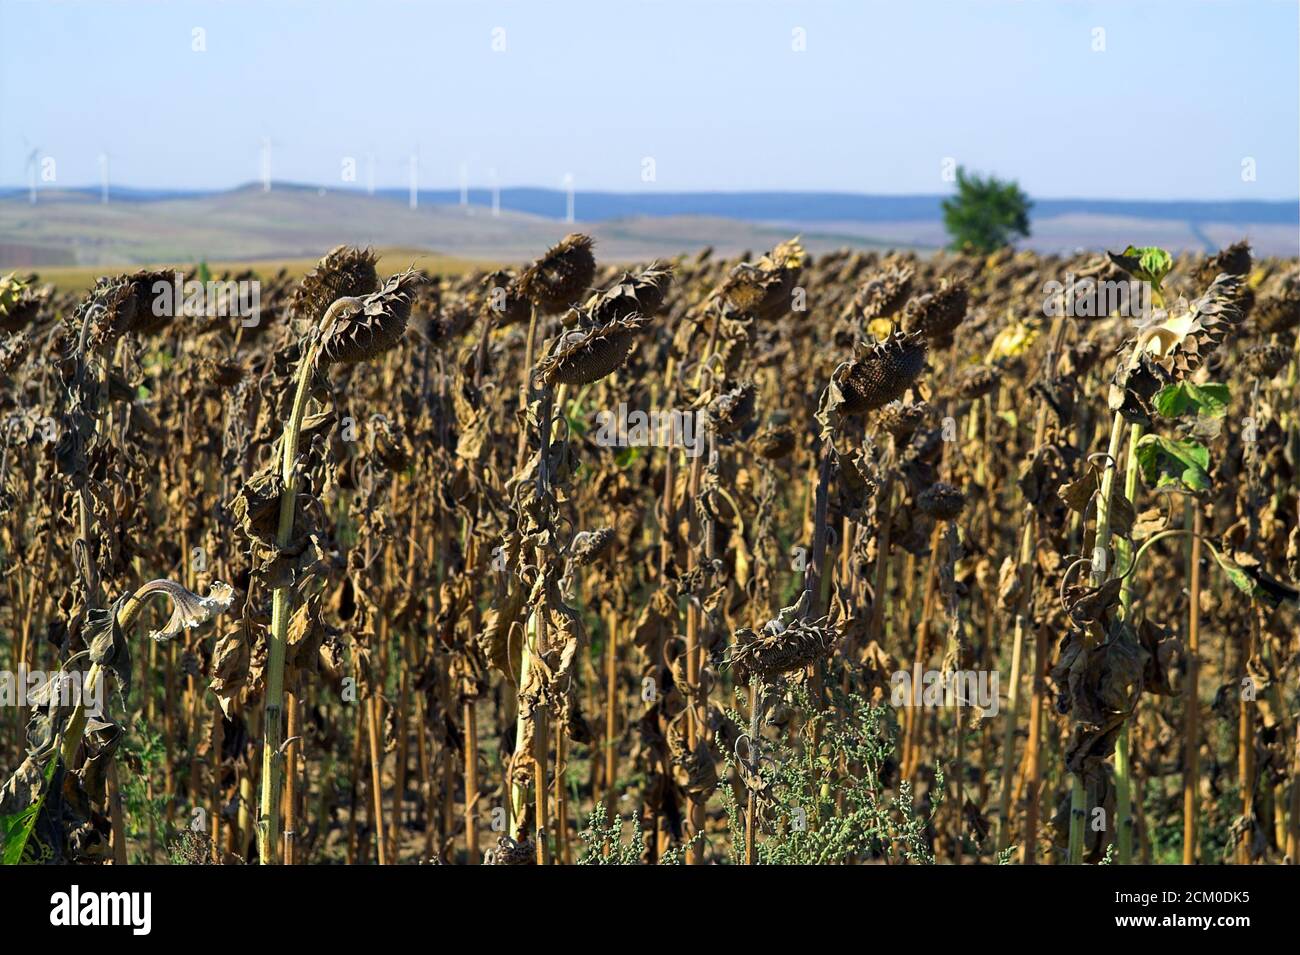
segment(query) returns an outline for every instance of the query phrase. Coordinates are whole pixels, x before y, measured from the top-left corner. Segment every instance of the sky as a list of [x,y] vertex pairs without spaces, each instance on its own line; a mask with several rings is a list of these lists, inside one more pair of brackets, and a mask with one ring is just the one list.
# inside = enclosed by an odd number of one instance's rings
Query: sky
[[28,155],[52,158],[57,185],[97,185],[104,152],[115,184],[146,188],[225,188],[258,179],[267,136],[274,179],[330,186],[365,186],[371,161],[378,187],[406,187],[413,153],[421,188],[455,188],[464,174],[471,185],[559,187],[568,174],[579,191],[796,190],[899,194],[948,193],[954,164],[1015,179],[1034,196],[1139,199],[1292,199],[1300,195],[1300,0],[888,0],[533,0],[453,2],[390,0],[167,2],[140,0],[0,0],[0,185],[25,185]]

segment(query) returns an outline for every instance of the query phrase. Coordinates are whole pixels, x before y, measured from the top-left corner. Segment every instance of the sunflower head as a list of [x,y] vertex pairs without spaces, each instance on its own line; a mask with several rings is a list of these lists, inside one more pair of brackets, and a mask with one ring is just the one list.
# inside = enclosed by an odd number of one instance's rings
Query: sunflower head
[[413,270],[408,270],[392,277],[379,290],[343,307],[332,325],[325,331],[320,353],[323,364],[360,362],[372,358],[394,347],[405,333],[416,291],[425,280],[423,275]]
[[592,238],[584,234],[573,233],[566,236],[520,275],[517,284],[520,293],[530,300],[545,314],[559,314],[577,302],[592,284],[596,270]]
[[903,266],[883,269],[872,275],[857,291],[854,298],[854,305],[865,321],[888,318],[904,306],[910,293],[914,270],[909,266]]
[[927,402],[906,403],[899,401],[892,401],[879,410],[876,418],[878,426],[900,444],[908,441],[911,437],[930,415],[931,409]]
[[798,277],[807,257],[797,238],[780,244],[753,263],[743,262],[733,268],[717,294],[725,311],[733,315],[748,316],[764,320],[776,320],[789,310]]
[[857,415],[880,408],[900,397],[917,379],[925,366],[927,347],[925,338],[918,332],[895,332],[888,338],[862,350],[858,357],[841,365],[832,376],[843,397],[843,402],[839,410],[846,415]]
[[1223,249],[1203,262],[1197,271],[1196,278],[1203,284],[1212,282],[1217,275],[1224,273],[1244,279],[1250,273],[1252,265],[1252,256],[1249,244],[1243,239]]
[[662,309],[672,278],[672,269],[655,263],[635,274],[625,272],[610,288],[589,298],[583,307],[597,323],[603,324],[637,315],[648,317],[655,315]]
[[965,318],[968,304],[968,292],[964,282],[945,278],[937,291],[921,295],[910,300],[904,309],[903,326],[906,331],[919,333],[935,344],[945,345],[950,342],[953,333]]
[[1241,281],[1235,276],[1220,272],[1202,297],[1189,304],[1182,299],[1169,309],[1157,309],[1148,321],[1139,326],[1138,334],[1123,353],[1120,366],[1112,378],[1109,400],[1110,408],[1123,414],[1130,423],[1148,424],[1151,416],[1150,401],[1162,387],[1185,380],[1210,357],[1243,318],[1236,294]]
[[960,515],[965,503],[965,497],[960,489],[946,482],[940,481],[932,484],[917,496],[917,504],[924,513],[936,519],[950,521],[954,520]]
[[[158,271],[139,271],[129,275],[99,279],[87,297],[77,309],[78,316],[91,323],[88,342],[92,348],[101,348],[114,342],[127,333],[148,334],[159,330],[170,322],[177,308],[177,302],[168,310],[158,299],[171,290],[175,273]],[[157,288],[160,284],[165,285],[169,291],[165,293]]]
[[1252,346],[1245,351],[1242,357],[1244,366],[1252,375],[1264,379],[1271,378],[1286,367],[1291,357],[1291,352],[1287,347],[1279,343],[1261,343]]
[[380,286],[376,266],[377,258],[373,250],[341,245],[328,252],[311,271],[306,274],[291,294],[288,306],[289,317],[302,319],[314,323],[319,321],[333,302],[342,297],[364,297],[376,292]]
[[578,385],[591,384],[609,375],[621,367],[630,354],[635,343],[635,336],[648,320],[638,315],[604,324],[597,324],[589,314],[574,309],[578,316],[577,326],[564,332],[557,338],[548,355],[538,363],[537,370],[540,380],[547,385],[561,384]]
[[480,285],[482,293],[484,310],[491,315],[497,327],[505,327],[528,321],[530,316],[530,304],[528,298],[519,291],[516,277],[506,270],[497,270],[485,276]]
[[991,365],[978,365],[965,369],[962,373],[957,384],[958,393],[963,400],[975,400],[991,393],[997,389],[1002,377],[1001,369]]

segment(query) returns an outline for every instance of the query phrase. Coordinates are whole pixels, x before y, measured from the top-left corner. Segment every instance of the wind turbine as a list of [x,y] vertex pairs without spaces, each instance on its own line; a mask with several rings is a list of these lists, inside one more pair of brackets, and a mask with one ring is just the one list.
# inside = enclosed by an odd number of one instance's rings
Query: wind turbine
[[367,155],[368,164],[367,179],[367,190],[369,195],[373,197],[375,190],[375,156],[373,152]]
[[499,217],[500,213],[500,192],[496,174],[496,170],[493,168],[488,171],[491,189],[492,217]]
[[270,147],[272,147],[272,142],[270,142],[270,136],[264,136],[261,139],[261,191],[266,192],[270,192]]
[[106,150],[101,150],[98,158],[101,174],[101,204],[109,204],[110,157]]
[[[40,149],[40,146],[33,146],[27,156],[25,166],[28,178],[29,190],[29,201],[32,205],[36,203],[36,183],[37,179],[36,174]],[[28,142],[24,136],[24,145]]]
[[563,178],[562,182],[566,189],[566,224],[573,224],[575,220],[574,177],[572,173],[566,173]]
[[462,161],[459,168],[460,178],[460,201],[459,203],[462,208],[467,208],[469,204],[468,197],[468,170],[467,163]]

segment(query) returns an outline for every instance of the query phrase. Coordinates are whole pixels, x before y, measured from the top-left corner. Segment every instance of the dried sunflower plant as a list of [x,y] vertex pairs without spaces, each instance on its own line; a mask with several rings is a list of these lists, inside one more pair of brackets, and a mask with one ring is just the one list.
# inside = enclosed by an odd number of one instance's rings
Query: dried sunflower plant
[[[534,262],[435,274],[341,245],[308,269],[137,271],[64,292],[36,273],[0,276],[0,847],[5,862],[229,864],[858,864],[1281,863],[1300,859],[1300,706],[1298,696],[1300,276],[1295,260],[1255,258],[1241,242],[1208,257],[1132,247],[1113,254],[821,251],[797,237],[736,257],[707,250],[643,264],[606,262],[590,235],[557,233]],[[259,321],[232,307],[178,308],[176,289],[257,287]]]

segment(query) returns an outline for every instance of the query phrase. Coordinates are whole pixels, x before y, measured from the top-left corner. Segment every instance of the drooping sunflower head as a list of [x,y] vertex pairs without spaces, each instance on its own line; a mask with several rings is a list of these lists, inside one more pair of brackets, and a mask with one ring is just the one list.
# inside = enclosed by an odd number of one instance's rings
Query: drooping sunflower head
[[769,682],[782,674],[798,670],[827,657],[834,649],[839,636],[834,628],[826,625],[824,621],[811,621],[796,619],[787,624],[783,621],[772,621],[759,633],[744,627],[736,633],[730,659],[738,683],[746,684],[756,677]]
[[748,316],[768,321],[777,319],[789,311],[793,303],[792,294],[807,256],[797,237],[782,243],[753,263],[743,262],[733,268],[717,293],[725,311],[734,316]]
[[960,515],[965,503],[965,497],[960,489],[951,484],[940,481],[932,484],[917,496],[917,504],[924,513],[938,520],[954,520]]
[[409,269],[390,278],[379,290],[343,307],[332,325],[325,332],[320,352],[322,364],[359,362],[370,359],[394,347],[406,331],[416,290],[427,279],[420,273]]
[[306,274],[291,294],[288,306],[289,317],[316,323],[321,319],[331,304],[340,298],[369,296],[379,288],[379,279],[376,267],[377,257],[373,250],[341,245],[329,251],[311,271]]
[[880,270],[872,275],[857,291],[853,303],[866,322],[891,316],[904,306],[910,293],[914,271],[910,266],[905,265]]
[[93,348],[101,348],[114,342],[126,333],[147,334],[164,328],[179,310],[179,304],[173,301],[166,308],[164,296],[170,297],[175,273],[158,271],[139,271],[128,275],[100,279],[77,310],[78,316],[90,322],[89,345]]
[[925,338],[918,332],[895,332],[888,338],[862,350],[860,355],[851,361],[843,363],[832,376],[843,397],[840,412],[849,415],[858,415],[877,409],[902,396],[920,375],[925,366],[927,347]]
[[757,400],[757,389],[753,381],[745,381],[720,391],[708,404],[708,414],[710,424],[718,434],[730,434],[744,427],[751,419],[755,413]]
[[520,291],[516,277],[506,270],[497,270],[485,276],[481,283],[482,297],[484,309],[490,314],[496,327],[505,327],[529,321],[530,313],[530,302]]
[[1244,279],[1251,272],[1252,263],[1251,246],[1243,239],[1223,249],[1203,262],[1196,272],[1197,280],[1203,284],[1211,283],[1218,274],[1224,273]]
[[1279,343],[1259,343],[1248,348],[1242,355],[1243,364],[1249,373],[1257,377],[1265,379],[1273,377],[1286,367],[1291,357],[1291,352],[1288,347]]
[[1300,272],[1294,271],[1282,279],[1277,286],[1268,294],[1260,296],[1252,314],[1252,321],[1263,334],[1285,334],[1300,324]]
[[1164,386],[1182,381],[1191,375],[1213,354],[1242,319],[1237,293],[1241,281],[1235,276],[1221,272],[1202,296],[1192,303],[1180,299],[1170,310],[1158,309],[1139,328],[1137,337],[1128,343],[1111,383],[1108,407],[1120,412],[1132,423],[1148,424],[1151,415],[1150,400]]
[[614,542],[616,532],[610,527],[604,527],[593,530],[583,531],[574,535],[571,547],[570,556],[576,566],[588,566],[592,564],[604,554]]
[[15,332],[23,329],[33,322],[51,297],[51,290],[49,286],[37,288],[13,273],[0,279],[0,331]]
[[20,331],[13,334],[0,332],[0,373],[8,375],[21,364],[26,357],[30,349],[32,341],[27,331]]
[[945,346],[951,342],[952,334],[966,317],[968,302],[968,292],[964,282],[945,278],[937,291],[921,295],[910,300],[904,308],[903,326],[906,331],[919,333],[936,345]]
[[878,426],[901,444],[907,441],[925,421],[931,413],[931,407],[925,402],[906,403],[899,401],[893,401],[881,408],[876,419]]
[[753,446],[759,455],[768,460],[778,460],[787,456],[795,449],[797,442],[797,436],[794,430],[787,425],[769,425],[755,435],[753,442]]
[[610,288],[589,298],[583,307],[597,323],[603,324],[637,315],[649,317],[658,313],[663,307],[668,289],[672,282],[672,269],[655,263],[637,273],[624,273]]
[[602,324],[596,323],[588,313],[577,310],[577,326],[562,333],[556,340],[547,356],[537,364],[539,380],[548,385],[560,384],[579,385],[591,384],[613,373],[627,360],[635,343],[635,336],[648,320],[638,315]]
[[525,270],[518,279],[517,286],[520,292],[529,299],[545,314],[557,314],[566,310],[585,294],[594,280],[596,269],[592,238],[584,234],[570,233]]
[[962,373],[957,384],[958,393],[963,400],[975,400],[991,393],[997,389],[1002,377],[1001,369],[991,365],[978,365],[965,369]]
[[1189,304],[1181,301],[1169,310],[1158,310],[1149,322],[1139,326],[1139,333],[1131,348],[1148,356],[1164,369],[1174,380],[1182,380],[1198,368],[1241,321],[1242,314],[1237,294],[1241,283],[1238,276],[1220,272],[1202,296]]

